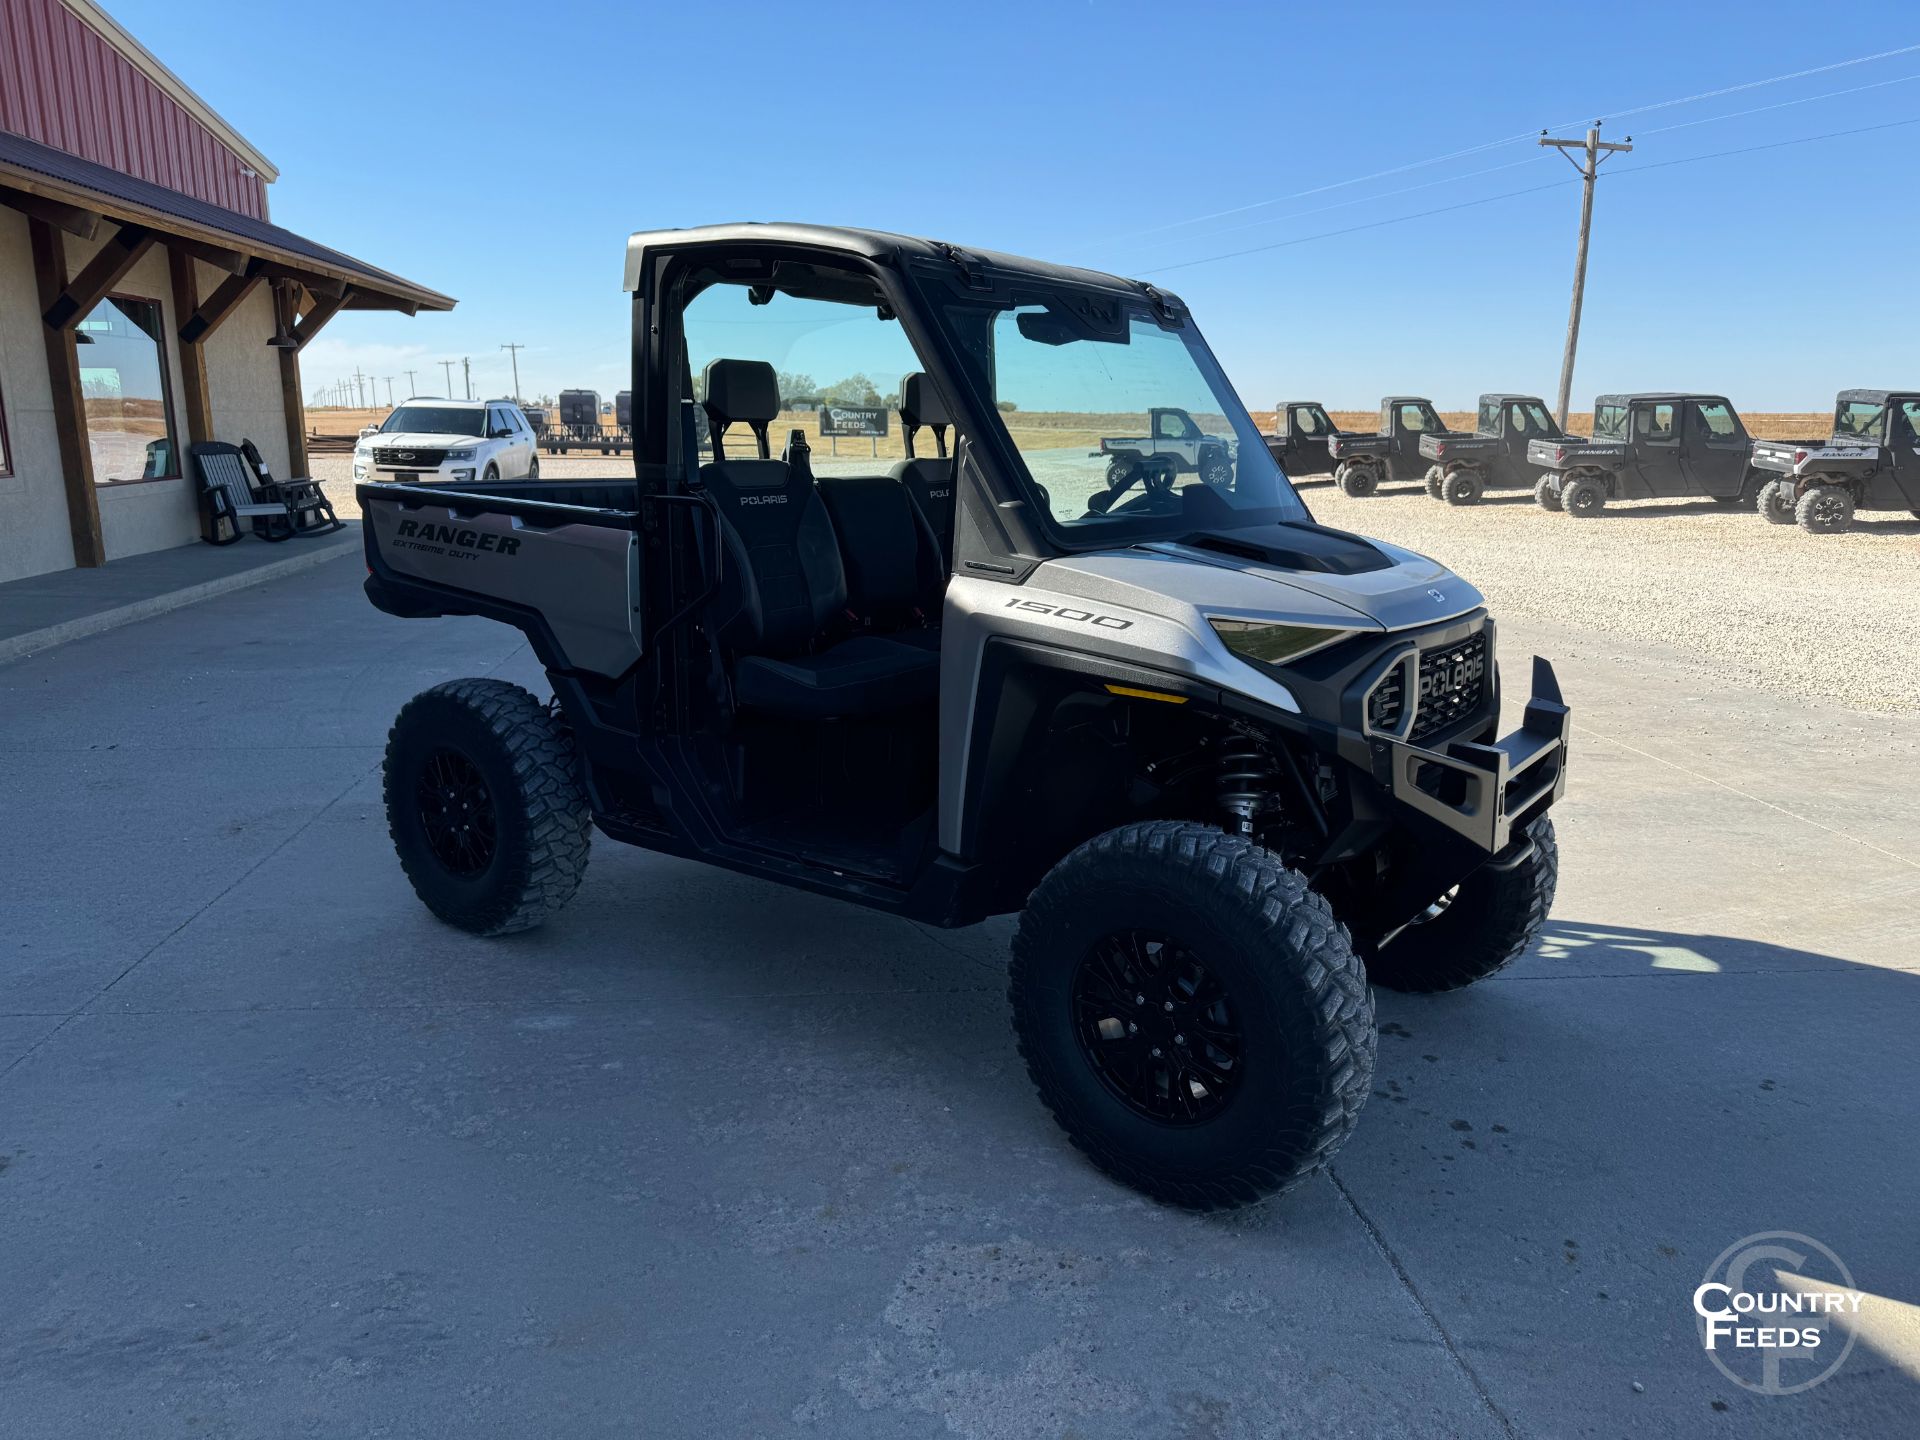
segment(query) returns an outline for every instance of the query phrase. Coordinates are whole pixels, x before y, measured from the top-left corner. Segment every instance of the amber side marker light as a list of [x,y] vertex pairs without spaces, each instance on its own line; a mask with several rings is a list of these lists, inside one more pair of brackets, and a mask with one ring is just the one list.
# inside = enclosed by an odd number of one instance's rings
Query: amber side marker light
[[1111,694],[1178,705],[1187,703],[1187,697],[1170,693],[1135,687],[1108,683],[1103,687]]

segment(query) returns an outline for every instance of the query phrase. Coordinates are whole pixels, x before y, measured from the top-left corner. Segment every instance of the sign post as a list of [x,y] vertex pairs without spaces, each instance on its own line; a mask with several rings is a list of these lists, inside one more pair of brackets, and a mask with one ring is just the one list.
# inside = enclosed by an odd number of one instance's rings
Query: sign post
[[840,436],[866,437],[870,439],[870,453],[877,458],[877,439],[888,434],[890,411],[883,406],[854,406],[829,403],[822,404],[820,412],[820,433],[831,440],[831,454],[838,455],[837,441]]

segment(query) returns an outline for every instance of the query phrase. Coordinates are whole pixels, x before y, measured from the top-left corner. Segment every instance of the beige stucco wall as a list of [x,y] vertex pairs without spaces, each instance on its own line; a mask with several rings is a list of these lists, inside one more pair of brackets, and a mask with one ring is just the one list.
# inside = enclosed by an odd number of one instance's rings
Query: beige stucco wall
[[0,479],[0,581],[26,577],[72,566],[73,560],[66,504],[26,218],[17,212],[0,208],[0,407],[4,407],[13,474]]
[[[21,214],[0,207],[0,406],[4,406],[13,474],[0,477],[0,582],[72,567],[73,557],[27,222]],[[265,343],[274,330],[270,291],[263,284],[230,316],[205,345],[214,437],[236,443],[250,437],[277,476],[290,474],[280,390],[278,352]],[[195,541],[200,533],[191,484],[185,476],[172,480],[97,486],[103,537],[108,560]],[[187,426],[175,311],[166,251],[155,246],[116,287],[116,292],[158,300],[166,321],[166,360],[174,433],[186,467]],[[69,275],[78,274],[100,246],[64,235]],[[199,264],[196,277],[202,299],[225,277]]]

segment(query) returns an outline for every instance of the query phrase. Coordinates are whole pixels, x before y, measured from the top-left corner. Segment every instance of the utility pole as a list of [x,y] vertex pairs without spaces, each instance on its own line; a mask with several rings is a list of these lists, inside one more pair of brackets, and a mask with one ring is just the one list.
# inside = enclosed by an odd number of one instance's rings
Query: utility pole
[[[1584,140],[1552,139],[1543,131],[1538,143],[1542,146],[1559,149],[1583,176],[1583,200],[1570,312],[1558,393],[1557,420],[1563,429],[1567,423],[1574,366],[1581,320],[1597,170],[1600,163],[1611,153],[1632,151],[1631,135],[1622,143],[1599,141],[1599,129],[1603,122],[1596,120],[1586,133]],[[1583,160],[1574,159],[1574,151],[1582,152]]]
[[357,366],[353,376],[357,404],[356,408],[366,409],[366,400],[364,386],[364,376]]
[[409,369],[406,373],[409,383],[409,390],[410,400],[417,392],[417,385],[415,379],[416,372]]
[[387,385],[388,391],[388,407],[390,411],[394,406],[393,382],[396,377],[381,377]]
[[471,380],[471,364],[470,357],[463,357],[462,361],[465,398],[469,400],[473,399]]
[[454,361],[450,360],[444,360],[440,362],[443,366],[446,379],[446,385],[448,392],[448,399],[452,398],[451,371],[451,367]]
[[513,382],[513,396],[516,403],[520,402],[520,384],[517,371],[517,353],[519,349],[526,348],[523,344],[515,343],[508,343],[500,347],[509,351],[512,364]]

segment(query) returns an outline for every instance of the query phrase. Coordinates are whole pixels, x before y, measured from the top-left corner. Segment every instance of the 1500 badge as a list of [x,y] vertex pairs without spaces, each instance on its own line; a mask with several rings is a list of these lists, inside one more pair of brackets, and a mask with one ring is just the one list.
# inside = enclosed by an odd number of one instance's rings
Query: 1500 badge
[[416,550],[459,558],[476,558],[479,553],[493,553],[510,556],[516,554],[521,542],[519,537],[413,519],[402,519],[397,523],[395,548]]
[[1016,597],[1008,602],[1006,608],[1048,615],[1060,619],[1089,624],[1100,628],[1117,629],[1130,628],[1134,622],[1118,617],[1096,614],[1087,610],[1057,606]]

